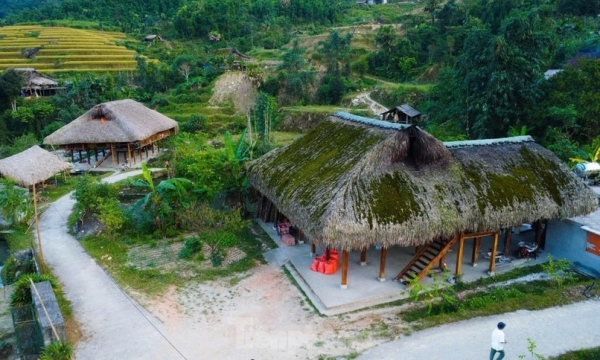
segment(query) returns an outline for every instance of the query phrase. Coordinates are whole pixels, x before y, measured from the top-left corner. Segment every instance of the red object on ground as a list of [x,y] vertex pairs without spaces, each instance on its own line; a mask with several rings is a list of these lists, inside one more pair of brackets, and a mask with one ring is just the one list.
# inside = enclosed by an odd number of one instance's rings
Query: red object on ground
[[314,259],[310,267],[310,270],[324,274],[328,275],[333,274],[337,271],[339,264],[339,253],[335,250],[329,250],[329,260],[326,260],[326,255],[318,256]]
[[289,234],[284,234],[286,235],[282,235],[281,240],[282,243],[288,246],[294,246],[295,244],[295,240],[294,236]]

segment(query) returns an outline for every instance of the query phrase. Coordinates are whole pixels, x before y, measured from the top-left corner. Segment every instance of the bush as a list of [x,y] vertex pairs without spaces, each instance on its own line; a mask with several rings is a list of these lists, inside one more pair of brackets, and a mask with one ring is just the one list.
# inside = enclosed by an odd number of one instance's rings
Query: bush
[[208,122],[207,118],[201,115],[194,115],[190,116],[189,120],[186,122],[181,126],[181,130],[186,132],[193,133],[203,131],[205,131],[207,126]]
[[202,242],[200,238],[196,237],[192,237],[185,240],[184,245],[178,254],[178,258],[183,259],[189,259],[197,255],[202,255],[202,259],[203,261],[202,246]]
[[17,280],[18,276],[22,274],[31,273],[35,272],[35,264],[33,258],[30,258],[24,262],[20,262],[16,259],[14,255],[11,255],[6,261],[2,269],[1,275],[3,284],[8,285],[13,283]]
[[73,358],[73,351],[69,343],[63,343],[59,341],[54,341],[45,347],[43,349],[39,359],[42,360],[69,360]]
[[30,288],[31,283],[30,279],[35,283],[37,283],[45,281],[49,281],[51,285],[55,292],[58,290],[58,284],[55,278],[50,275],[45,275],[34,273],[26,274],[20,277],[15,283],[14,290],[10,297],[10,305],[13,307],[19,307],[28,305],[32,304],[33,299]]

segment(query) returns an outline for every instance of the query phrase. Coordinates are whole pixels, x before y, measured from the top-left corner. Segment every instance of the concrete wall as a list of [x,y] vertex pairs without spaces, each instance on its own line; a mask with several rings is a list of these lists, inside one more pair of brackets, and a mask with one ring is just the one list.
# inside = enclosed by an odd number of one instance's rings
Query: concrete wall
[[586,251],[588,231],[581,229],[582,225],[570,220],[563,220],[559,221],[549,221],[547,230],[545,251],[557,259],[566,259],[575,264],[574,265],[587,273],[596,273],[591,275],[600,276],[600,257]]
[[[33,288],[31,290],[36,313],[36,317],[40,325],[44,341],[44,346],[48,345],[53,341],[58,340],[54,334],[51,324],[53,325],[56,330],[61,341],[66,343],[66,337],[64,320],[58,305],[53,289],[48,281],[37,283],[35,283],[36,289],[40,296],[39,299]],[[46,312],[44,310],[41,303],[43,302]]]

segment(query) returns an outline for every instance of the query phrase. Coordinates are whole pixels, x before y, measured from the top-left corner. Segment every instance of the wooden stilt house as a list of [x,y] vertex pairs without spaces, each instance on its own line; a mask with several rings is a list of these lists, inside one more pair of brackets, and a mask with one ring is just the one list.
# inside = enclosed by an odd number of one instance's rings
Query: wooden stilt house
[[385,279],[386,250],[393,246],[418,246],[419,250],[410,263],[395,276],[396,280],[410,280],[423,277],[432,267],[443,263],[446,252],[456,244],[458,248],[456,273],[460,274],[464,241],[474,239],[476,247],[482,236],[493,235],[493,246],[489,269],[493,273],[500,229],[545,219],[566,218],[591,212],[597,207],[596,195],[550,151],[537,144],[528,136],[497,139],[443,143],[416,126],[369,119],[338,112],[289,145],[275,150],[248,164],[250,182],[263,196],[257,212],[267,220],[270,208],[276,208],[307,235],[312,243],[338,249],[342,254],[342,289],[348,285],[348,251],[361,250],[361,260],[367,247],[374,246],[381,248],[378,278]]
[[[178,123],[171,119],[133,100],[128,99],[99,104],[68,124],[64,126],[44,139],[44,144],[58,146],[62,149],[69,150],[73,154],[79,151],[79,158],[82,158],[82,152],[86,153],[89,162],[92,152],[98,164],[110,157],[113,164],[119,164],[119,155],[122,154],[125,163],[135,162],[138,155],[141,161],[144,151],[148,157],[148,151],[154,151],[155,145],[165,138],[174,134],[178,131]],[[104,157],[98,161],[99,152]]]

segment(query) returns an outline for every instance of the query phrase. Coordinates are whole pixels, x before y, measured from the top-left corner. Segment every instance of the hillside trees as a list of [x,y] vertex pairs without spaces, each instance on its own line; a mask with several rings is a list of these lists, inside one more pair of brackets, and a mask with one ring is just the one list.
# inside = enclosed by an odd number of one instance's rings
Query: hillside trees
[[[543,23],[536,10],[525,13],[515,13],[502,22],[498,35],[494,35],[487,27],[476,23],[471,23],[471,30],[465,41],[463,51],[459,57],[448,81],[439,83],[437,87],[446,88],[446,98],[440,97],[437,121],[446,121],[448,111],[441,112],[442,109],[453,109],[458,113],[452,114],[461,119],[463,131],[471,138],[484,138],[504,136],[511,125],[520,125],[524,122],[526,109],[531,108],[542,95],[537,82],[542,78],[541,68],[551,40],[541,29]],[[441,95],[445,92],[441,90],[437,93]]]
[[350,75],[351,47],[352,34],[349,33],[343,36],[336,30],[330,32],[328,39],[319,43],[319,51],[322,56],[322,61],[326,68],[326,73],[321,81],[321,85],[317,94],[318,99],[321,103],[328,104],[335,104],[339,102],[347,90],[344,78]]

